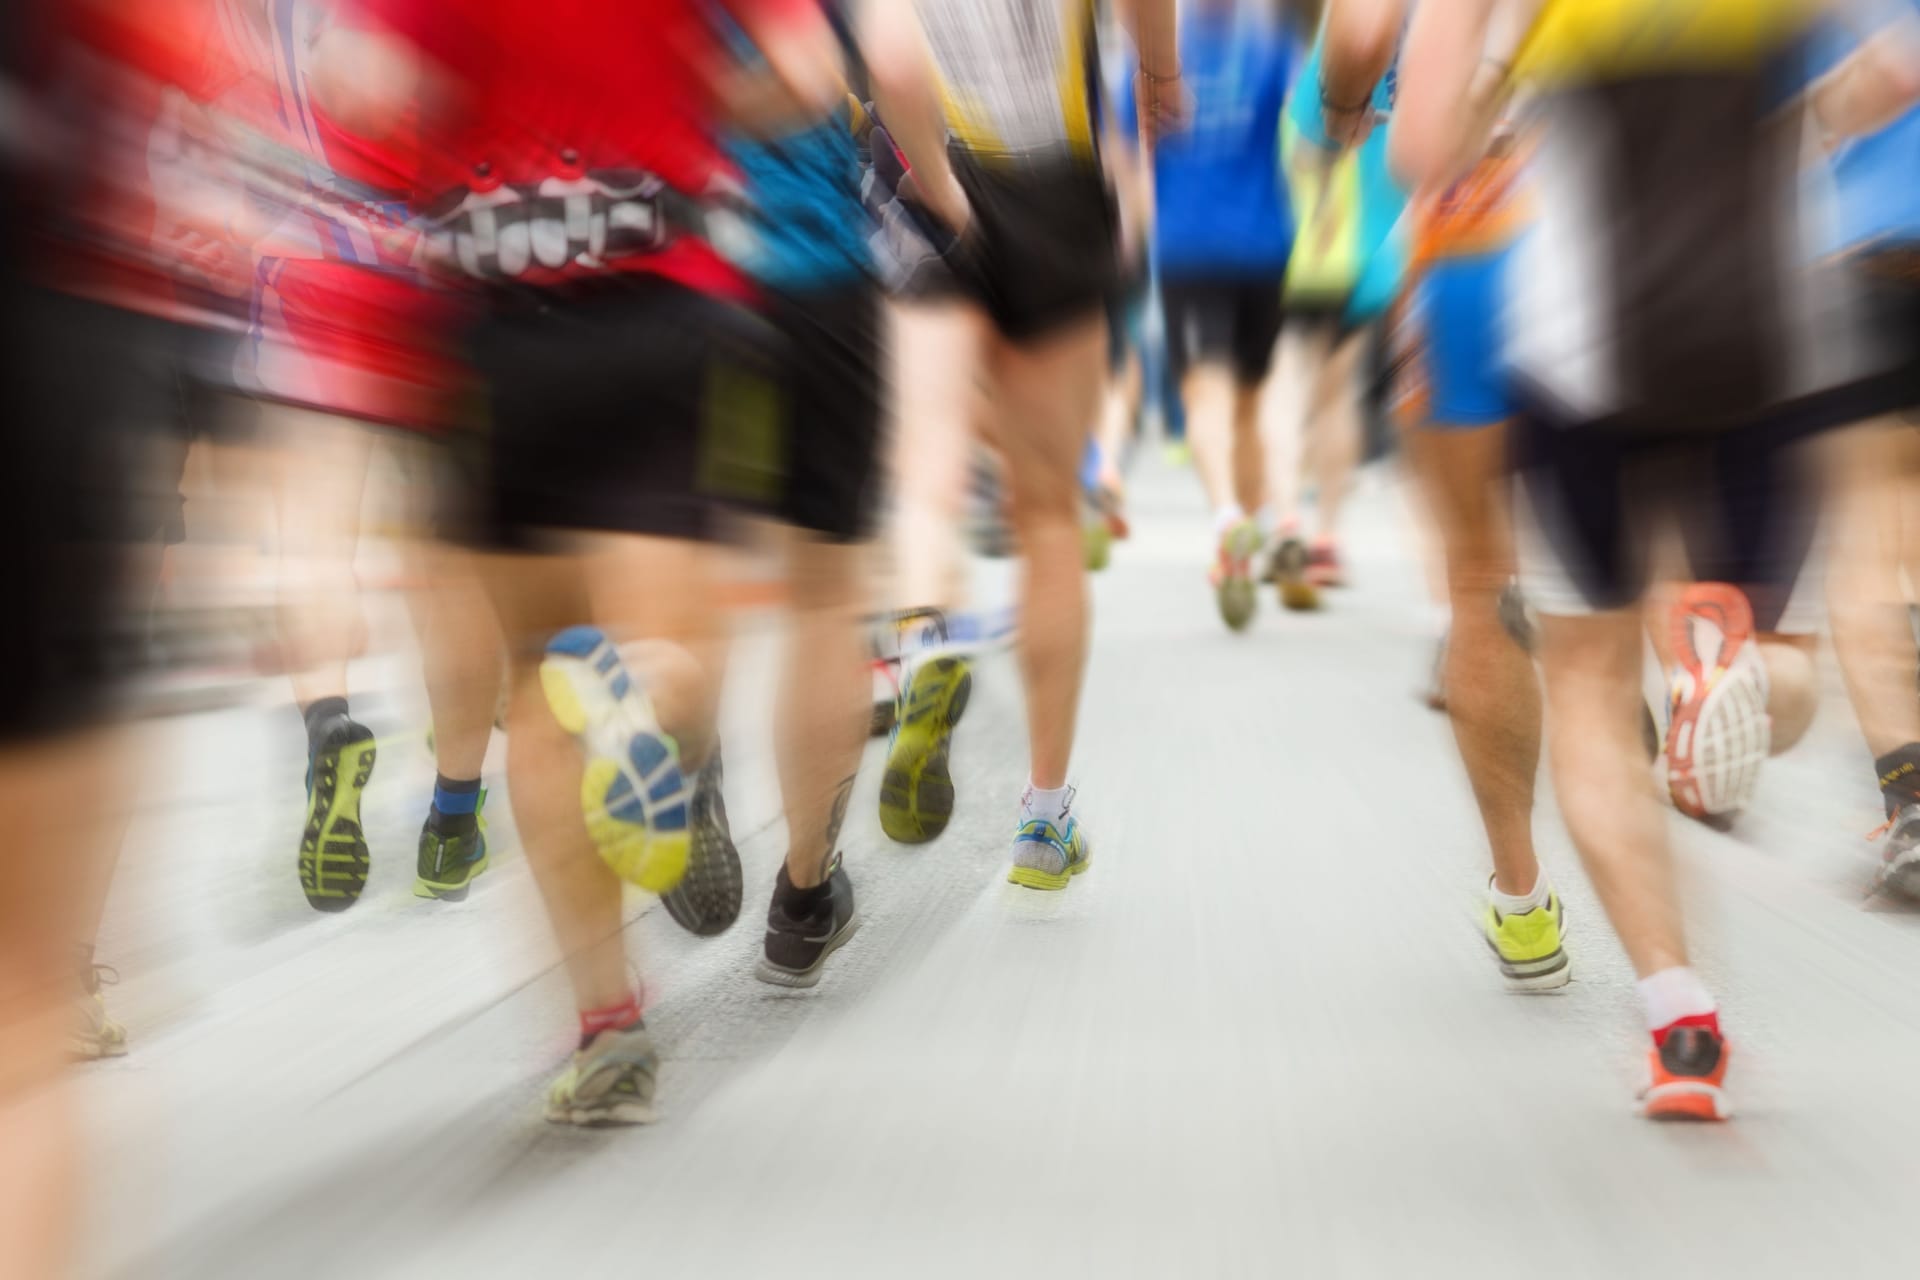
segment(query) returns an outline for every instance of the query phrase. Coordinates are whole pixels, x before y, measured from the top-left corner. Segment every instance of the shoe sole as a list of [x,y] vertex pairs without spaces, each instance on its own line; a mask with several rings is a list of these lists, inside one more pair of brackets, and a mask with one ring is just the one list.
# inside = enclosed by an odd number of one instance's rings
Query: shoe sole
[[490,854],[485,854],[473,864],[466,879],[458,882],[447,882],[435,881],[425,877],[417,877],[414,887],[415,897],[445,901],[461,901],[466,898],[473,882],[490,867]]
[[[956,658],[937,658],[913,673],[906,698],[908,709],[906,718],[898,725],[879,790],[879,818],[883,830],[894,842],[910,844],[927,843],[942,834],[951,820],[955,794],[950,769],[951,738],[970,697],[972,678],[966,662]],[[937,682],[933,688],[922,690],[925,679]]]
[[601,858],[622,881],[658,895],[671,890],[684,878],[690,857],[689,804],[691,797],[673,738],[661,731],[643,691],[628,675],[613,644],[597,629],[577,626],[559,634],[550,643],[540,671],[543,694],[558,723],[580,742],[585,757],[579,791],[586,828]]
[[[1569,958],[1563,950],[1546,960],[1529,963],[1525,966],[1517,966],[1501,960],[1501,972],[1508,989],[1517,993],[1534,994],[1562,989],[1571,983],[1573,976]],[[1534,967],[1551,963],[1551,967],[1541,969]]]
[[1296,539],[1289,539],[1278,548],[1273,560],[1273,575],[1283,607],[1296,612],[1313,611],[1320,607],[1319,590],[1307,577],[1305,546]]
[[1089,856],[1074,863],[1065,871],[1058,873],[1047,872],[1038,868],[1017,865],[1010,868],[1007,882],[1026,888],[1047,891],[1057,891],[1066,889],[1073,878],[1085,872],[1092,864]]
[[[370,871],[370,855],[361,821],[360,804],[377,759],[376,742],[370,738],[333,749],[336,788],[324,813],[319,808],[318,788],[309,797],[309,809],[298,862],[298,873],[303,893],[313,909],[329,913],[347,910],[362,896]],[[344,855],[328,851],[329,836],[344,819],[364,834],[354,838],[352,852]],[[337,877],[342,883],[336,888],[327,883]]]
[[[1747,807],[1756,789],[1759,772],[1771,750],[1771,724],[1759,675],[1732,664],[1754,635],[1750,602],[1737,588],[1710,582],[1689,587],[1670,619],[1671,649],[1687,669],[1693,682],[1693,696],[1671,713],[1667,736],[1667,786],[1677,810],[1702,821],[1731,815]],[[1695,647],[1691,623],[1697,617],[1712,623],[1724,638],[1711,676]],[[1742,723],[1759,726],[1757,732],[1734,733]]]
[[1234,570],[1215,585],[1216,607],[1222,621],[1231,631],[1240,632],[1250,625],[1257,611],[1258,588],[1252,572],[1252,560],[1259,550],[1259,535],[1249,527],[1239,526],[1230,531],[1225,549]]
[[1920,901],[1920,852],[1901,856],[1889,865],[1883,875],[1882,885],[1888,891],[1914,901]]
[[1730,1119],[1733,1114],[1732,1106],[1723,1089],[1704,1081],[1682,1080],[1650,1087],[1642,1100],[1642,1112],[1647,1118],[1660,1121],[1697,1122],[1715,1122]]
[[764,983],[791,989],[807,989],[818,985],[826,961],[852,937],[859,927],[861,917],[856,909],[845,924],[826,942],[821,953],[809,967],[803,970],[794,970],[772,963],[763,956],[754,969],[756,978]]
[[[737,921],[744,901],[744,879],[738,851],[723,820],[710,826],[695,823],[697,829],[690,834],[690,853],[686,873],[678,886],[660,897],[673,921],[697,937],[713,937],[725,932]],[[723,799],[714,799],[724,816]]]
[[623,1103],[606,1109],[569,1109],[561,1111],[548,1109],[545,1116],[548,1123],[568,1125],[583,1128],[606,1128],[644,1125],[656,1122],[659,1115],[653,1106],[633,1103]]

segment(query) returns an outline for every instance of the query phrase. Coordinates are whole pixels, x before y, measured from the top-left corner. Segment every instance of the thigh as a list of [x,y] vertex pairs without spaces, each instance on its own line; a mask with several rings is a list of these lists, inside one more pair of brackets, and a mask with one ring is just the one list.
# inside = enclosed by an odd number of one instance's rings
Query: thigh
[[1697,580],[1728,582],[1740,587],[1752,605],[1757,632],[1803,632],[1813,627],[1807,611],[1812,598],[1810,560],[1819,516],[1819,480],[1805,446],[1780,443],[1762,432],[1743,431],[1728,434],[1701,449],[1701,490],[1696,500],[1680,503],[1681,525],[1692,573]]
[[1103,330],[1098,315],[1031,344],[997,343],[992,363],[993,385],[1001,411],[992,418],[996,442],[1005,460],[1017,510],[1078,500],[1077,476],[1102,383]]
[[1225,364],[1231,359],[1236,317],[1235,297],[1232,288],[1210,281],[1177,279],[1164,282],[1161,289],[1167,368],[1175,384],[1179,385],[1195,367],[1208,364]]
[[1588,425],[1562,425],[1524,412],[1514,423],[1513,454],[1519,474],[1523,517],[1518,538],[1522,582],[1529,599],[1541,613],[1569,616],[1629,608],[1644,596],[1649,582],[1647,511],[1628,502],[1634,460],[1625,445],[1612,435]]
[[785,463],[775,515],[794,527],[841,541],[863,539],[870,533],[877,504],[882,416],[883,305],[877,289],[863,282],[846,289],[799,298],[782,298],[774,301],[783,343],[782,366]]

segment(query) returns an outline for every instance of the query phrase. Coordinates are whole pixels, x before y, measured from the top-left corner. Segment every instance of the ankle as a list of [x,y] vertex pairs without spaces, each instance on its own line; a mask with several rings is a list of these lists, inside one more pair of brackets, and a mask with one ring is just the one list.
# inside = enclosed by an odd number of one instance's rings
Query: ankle
[[629,992],[622,1001],[592,1009],[579,1010],[580,1044],[583,1049],[601,1032],[609,1030],[624,1030],[643,1023],[639,993]]
[[1672,1031],[1682,1026],[1700,1026],[1718,1033],[1717,1002],[1691,967],[1676,966],[1661,970],[1639,980],[1636,985],[1642,1000],[1648,1029],[1658,1046]]

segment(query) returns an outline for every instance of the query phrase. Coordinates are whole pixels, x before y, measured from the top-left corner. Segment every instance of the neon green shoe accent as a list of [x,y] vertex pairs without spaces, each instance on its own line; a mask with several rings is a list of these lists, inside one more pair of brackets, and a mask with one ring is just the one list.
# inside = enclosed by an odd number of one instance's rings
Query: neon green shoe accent
[[1072,878],[1081,874],[1090,867],[1092,860],[1088,857],[1075,862],[1064,873],[1050,873],[1038,868],[1027,866],[1013,866],[1009,872],[1007,882],[1029,888],[1043,890],[1062,890],[1068,886]]
[[1087,870],[1091,862],[1091,845],[1076,817],[1069,815],[1063,818],[1064,826],[1041,819],[1030,819],[1021,825],[1013,844],[1013,863],[1008,872],[1008,883],[1039,890],[1061,890],[1067,887],[1071,879]]
[[603,860],[621,880],[658,895],[676,887],[685,875],[692,848],[688,831],[655,831],[642,823],[626,821],[609,811],[609,794],[626,783],[619,765],[608,757],[596,757],[586,761],[580,790],[582,809],[589,835]]
[[588,710],[564,670],[549,663],[541,665],[540,676],[544,697],[553,715],[564,730],[576,736],[584,733],[588,725]]
[[895,728],[879,793],[879,819],[884,832],[893,840],[904,843],[924,843],[941,835],[950,821],[954,804],[954,789],[948,762],[953,727],[960,720],[971,692],[971,676],[967,662],[956,657],[938,657],[914,667],[900,695]]
[[1557,893],[1550,893],[1547,905],[1524,913],[1503,915],[1489,903],[1482,924],[1488,944],[1495,953],[1503,975],[1511,985],[1524,990],[1548,990],[1566,985],[1571,979],[1571,967],[1563,945],[1563,907]]
[[369,736],[328,749],[313,767],[317,772],[308,789],[308,812],[298,859],[298,875],[305,898],[315,909],[328,912],[344,910],[360,898],[369,875],[369,853],[360,819],[360,803],[378,755],[376,742]]

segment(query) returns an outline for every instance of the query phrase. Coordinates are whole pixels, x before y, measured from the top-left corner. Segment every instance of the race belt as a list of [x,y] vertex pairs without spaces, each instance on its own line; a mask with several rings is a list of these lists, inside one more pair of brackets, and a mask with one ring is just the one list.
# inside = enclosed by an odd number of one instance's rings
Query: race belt
[[733,240],[749,234],[737,200],[723,194],[706,203],[685,195],[654,175],[640,171],[605,170],[574,178],[549,178],[536,183],[503,185],[486,191],[458,187],[424,213],[422,227],[430,260],[441,268],[484,280],[511,280],[538,270],[603,269],[619,259],[658,252],[681,238],[701,239],[728,253],[739,246]]

